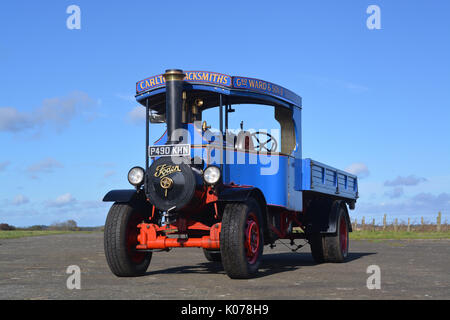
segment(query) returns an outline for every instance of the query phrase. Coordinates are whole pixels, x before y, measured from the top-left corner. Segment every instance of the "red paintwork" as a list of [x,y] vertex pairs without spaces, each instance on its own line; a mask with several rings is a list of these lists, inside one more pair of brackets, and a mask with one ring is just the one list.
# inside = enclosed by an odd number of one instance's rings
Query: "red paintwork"
[[288,233],[289,226],[291,223],[295,224],[300,227],[302,227],[302,226],[301,222],[297,219],[297,212],[291,211],[282,211],[280,214],[280,230],[279,230],[274,226],[270,226],[273,232],[281,239],[291,238],[295,238],[292,234]]
[[[193,220],[178,219],[176,225],[169,225],[161,227],[155,224],[142,223],[138,225],[140,232],[137,238],[139,243],[136,247],[136,249],[165,249],[175,247],[199,247],[207,249],[211,249],[220,250],[220,239],[221,223],[216,223],[211,228],[199,222],[191,221]],[[209,231],[209,235],[200,237],[176,238],[170,238],[164,234],[170,233],[173,234],[185,234],[190,230],[196,230]]]
[[[202,247],[200,248],[220,250],[220,237],[221,223],[216,223],[211,227],[195,220],[195,212],[192,213],[186,213],[184,217],[179,217],[174,224],[162,226],[152,223],[143,223],[137,224],[136,233],[131,236],[137,239],[136,249],[148,250],[155,249],[166,249],[174,247]],[[280,227],[279,231],[273,224],[269,226],[274,233],[281,239],[292,239],[301,237],[300,235],[287,232],[291,224],[302,227],[302,225],[297,218],[299,212],[289,211],[282,208],[277,208],[280,218]],[[259,223],[255,217],[247,221],[246,238],[247,258],[250,263],[256,261],[258,249],[261,244],[259,242]],[[217,202],[218,202],[217,190],[210,186],[198,191],[201,207],[210,204],[214,204],[214,217],[217,222],[220,218]],[[244,186],[231,183],[223,186],[226,188],[247,188],[252,186]],[[152,212],[150,222],[154,219],[156,207],[152,206]],[[183,235],[183,238],[178,238],[168,237],[167,234],[178,235]],[[130,239],[128,243],[134,246],[133,241]]]
[[341,217],[340,222],[340,227],[339,225],[340,231],[340,239],[341,251],[344,256],[347,252],[348,235],[347,230],[347,223],[345,219]]
[[250,213],[247,219],[247,223],[245,233],[245,242],[244,242],[246,250],[246,254],[248,263],[253,264],[257,259],[259,254],[260,240],[260,231],[257,217],[254,213]]
[[138,252],[135,250],[138,240],[137,242],[138,234],[138,230],[134,227],[139,221],[141,217],[140,217],[136,215],[131,218],[127,225],[126,236],[126,246],[128,254],[133,262],[138,264],[142,262],[143,261],[145,257],[145,253]]
[[213,203],[217,202],[218,198],[218,197],[214,189],[210,186],[209,186],[206,191],[205,204]]

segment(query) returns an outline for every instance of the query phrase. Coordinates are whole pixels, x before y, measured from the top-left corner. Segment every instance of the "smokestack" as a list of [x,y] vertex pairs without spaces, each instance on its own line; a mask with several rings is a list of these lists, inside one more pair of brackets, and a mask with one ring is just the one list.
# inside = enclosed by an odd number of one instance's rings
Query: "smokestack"
[[182,70],[176,69],[170,69],[165,71],[164,77],[166,84],[166,116],[168,144],[179,142],[171,139],[173,132],[177,129],[181,128],[182,123],[181,119],[182,115],[182,102],[183,82],[185,75]]

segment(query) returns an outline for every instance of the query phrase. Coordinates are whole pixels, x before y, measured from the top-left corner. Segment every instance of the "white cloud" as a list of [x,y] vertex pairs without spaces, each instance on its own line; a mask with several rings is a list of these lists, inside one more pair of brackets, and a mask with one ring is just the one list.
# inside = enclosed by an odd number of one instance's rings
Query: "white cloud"
[[14,198],[12,203],[17,206],[28,203],[29,201],[29,199],[25,196],[21,194],[18,195]]
[[352,91],[359,92],[364,92],[369,90],[369,88],[363,85],[358,84],[349,82],[345,82],[344,84],[343,82],[344,87]]
[[145,108],[141,106],[137,106],[131,110],[127,115],[128,120],[133,123],[138,124],[144,123],[145,125]]
[[386,186],[415,186],[422,182],[428,181],[427,180],[427,179],[419,177],[413,176],[415,175],[411,175],[407,177],[403,177],[399,176],[395,179],[391,181],[387,181],[383,184]]
[[117,97],[122,100],[134,103],[136,102],[135,97],[132,95],[126,95],[120,94],[116,94],[116,98]]
[[76,200],[69,192],[58,197],[54,200],[47,203],[47,207],[62,207],[67,205],[72,204],[76,202]]
[[51,173],[56,168],[62,168],[63,166],[61,163],[56,160],[52,158],[48,158],[43,160],[28,167],[27,170],[30,173],[38,173],[42,172]]
[[92,115],[92,108],[97,104],[85,92],[75,91],[65,97],[59,98],[60,97],[44,99],[40,107],[27,112],[22,112],[12,107],[0,107],[0,131],[11,132],[15,133],[31,129],[38,129],[46,125],[50,125],[54,127],[58,130],[64,129],[75,116],[86,113]]
[[10,161],[2,161],[4,162],[0,162],[0,172],[5,170],[6,168],[10,163]]
[[0,107],[0,131],[5,131],[16,132],[31,128],[35,126],[35,124],[30,114],[23,113],[12,107]]
[[108,171],[104,174],[104,178],[108,178],[116,174],[116,171],[112,170],[109,171]]
[[385,195],[389,196],[392,199],[400,198],[404,193],[404,192],[402,187],[397,187],[392,190],[386,192]]
[[341,88],[357,93],[362,93],[368,91],[369,89],[367,86],[357,83],[350,81],[338,79],[334,79],[327,77],[312,75],[306,75],[305,77],[310,80],[312,80],[319,85],[322,86],[329,88]]
[[362,202],[356,205],[358,214],[375,215],[379,215],[385,213],[393,217],[398,216],[408,217],[419,216],[436,216],[440,210],[444,216],[450,214],[450,193],[441,193],[437,195],[429,193],[420,193],[399,202],[370,203]]
[[363,163],[353,163],[344,170],[359,177],[357,178],[364,178],[368,176],[369,176],[370,173],[368,167]]

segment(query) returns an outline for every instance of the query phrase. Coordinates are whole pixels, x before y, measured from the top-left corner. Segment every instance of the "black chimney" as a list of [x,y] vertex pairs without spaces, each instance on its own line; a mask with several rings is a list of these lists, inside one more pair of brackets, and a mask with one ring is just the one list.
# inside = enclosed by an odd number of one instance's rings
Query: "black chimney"
[[172,141],[172,135],[175,130],[181,128],[182,124],[181,117],[182,119],[182,105],[183,83],[185,75],[182,70],[176,69],[170,69],[165,71],[164,77],[166,84],[166,112],[167,134],[168,139],[167,142],[169,144],[177,143],[179,141]]

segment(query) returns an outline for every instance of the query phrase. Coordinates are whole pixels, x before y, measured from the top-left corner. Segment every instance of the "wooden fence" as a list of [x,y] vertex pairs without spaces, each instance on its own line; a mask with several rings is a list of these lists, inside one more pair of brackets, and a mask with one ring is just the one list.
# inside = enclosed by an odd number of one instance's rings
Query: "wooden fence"
[[392,231],[396,232],[400,231],[413,232],[446,232],[450,230],[449,226],[447,222],[442,223],[442,216],[441,212],[439,212],[436,219],[436,223],[425,222],[425,220],[422,216],[420,224],[411,224],[411,220],[409,217],[407,221],[403,221],[399,223],[398,218],[395,218],[389,225],[387,222],[387,214],[384,214],[382,225],[378,225],[375,223],[375,219],[367,223],[365,217],[362,218],[360,222],[355,218],[352,223],[353,230],[374,231]]

